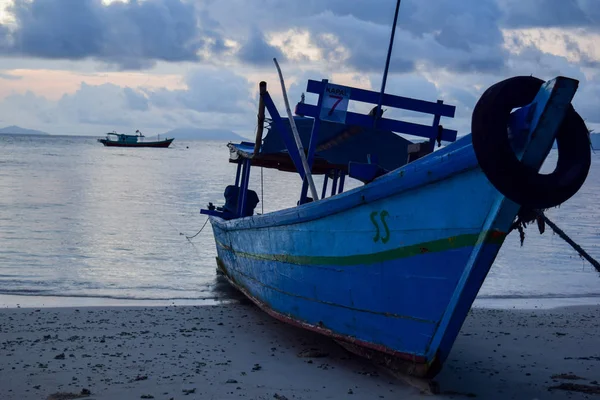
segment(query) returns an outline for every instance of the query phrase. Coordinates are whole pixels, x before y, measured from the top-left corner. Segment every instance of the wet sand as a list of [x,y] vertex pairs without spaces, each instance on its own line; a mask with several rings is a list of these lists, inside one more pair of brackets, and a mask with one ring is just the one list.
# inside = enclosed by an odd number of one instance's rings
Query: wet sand
[[[0,399],[67,399],[79,397],[90,399],[334,399],[409,399],[432,398],[405,382],[396,379],[343,349],[328,339],[276,321],[250,303],[208,306],[21,308],[0,308]],[[442,393],[435,396],[440,398],[523,399],[571,399],[600,398],[600,306],[579,306],[546,310],[514,310],[472,309],[447,363],[436,379]]]

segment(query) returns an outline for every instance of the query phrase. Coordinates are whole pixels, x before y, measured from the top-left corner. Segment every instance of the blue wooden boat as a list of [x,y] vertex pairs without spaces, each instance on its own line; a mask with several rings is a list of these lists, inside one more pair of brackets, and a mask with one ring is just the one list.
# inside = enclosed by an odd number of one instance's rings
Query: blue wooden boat
[[[456,132],[439,126],[440,116],[451,117],[455,107],[385,94],[382,105],[434,114],[432,127],[347,112],[333,117],[323,105],[332,86],[326,81],[309,81],[307,91],[319,94],[318,105],[298,104],[295,118],[313,174],[325,174],[321,199],[307,197],[307,180],[288,126],[281,118],[263,82],[260,96],[273,120],[264,141],[229,144],[231,162],[238,166],[234,185],[226,187],[224,207],[210,206],[201,213],[209,215],[216,241],[218,270],[236,287],[260,307],[278,319],[335,338],[351,350],[394,369],[420,377],[433,377],[440,369],[507,234],[517,225],[533,219],[534,211],[559,205],[578,191],[587,176],[590,163],[589,140],[585,124],[570,104],[578,86],[575,80],[561,77],[545,82],[532,77],[515,77],[494,85],[483,94],[474,110],[471,133],[456,140]],[[299,172],[299,206],[255,216],[254,210],[259,200],[256,192],[247,188],[252,165]],[[560,160],[553,175],[537,174],[556,138]],[[351,101],[376,102],[378,93],[345,87]],[[343,183],[346,175],[363,181],[364,185],[343,193]],[[431,139],[416,145],[392,133],[403,132]],[[432,151],[436,140],[452,142],[437,151]],[[330,196],[325,198],[328,181],[332,180]]]
[[[508,233],[535,219],[538,212],[565,202],[577,192],[587,177],[591,160],[588,129],[571,104],[579,82],[562,76],[545,82],[532,76],[512,77],[491,86],[481,96],[473,112],[471,132],[457,139],[457,131],[442,127],[440,118],[454,118],[455,106],[384,93],[393,37],[393,31],[381,92],[333,84],[327,80],[308,82],[306,90],[319,96],[314,106],[301,101],[296,107],[296,115],[283,120],[263,82],[259,85],[258,131],[255,142],[228,143],[231,163],[237,166],[234,183],[226,187],[224,206],[209,205],[200,212],[209,216],[216,244],[218,270],[229,282],[270,315],[288,323],[332,337],[347,348],[393,370],[428,379],[440,372],[471,306]],[[260,215],[254,212],[259,200],[257,192],[248,187],[250,172],[255,165],[298,175],[299,195],[298,206]],[[383,117],[382,106],[431,115],[431,126]],[[544,176],[538,172],[556,139],[559,155],[555,171]],[[351,101],[376,105],[368,114],[348,111]],[[363,185],[344,192],[346,177],[361,181]],[[314,186],[313,175],[324,175],[320,197]],[[415,143],[397,135],[404,134],[426,138],[425,142]],[[270,117],[263,141],[266,108]]]

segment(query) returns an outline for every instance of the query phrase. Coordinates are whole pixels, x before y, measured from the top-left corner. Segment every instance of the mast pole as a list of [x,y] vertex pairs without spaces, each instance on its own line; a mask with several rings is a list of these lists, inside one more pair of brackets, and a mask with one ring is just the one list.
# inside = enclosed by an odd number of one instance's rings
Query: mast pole
[[256,157],[261,149],[265,118],[265,110],[264,95],[267,91],[267,84],[264,80],[259,83],[259,93],[258,118],[257,127],[253,157]]
[[375,113],[374,127],[376,127],[378,117],[381,109],[383,97],[385,89],[391,56],[395,34],[400,4],[402,0],[397,0],[395,12],[389,45],[386,61],[382,82],[379,100]]

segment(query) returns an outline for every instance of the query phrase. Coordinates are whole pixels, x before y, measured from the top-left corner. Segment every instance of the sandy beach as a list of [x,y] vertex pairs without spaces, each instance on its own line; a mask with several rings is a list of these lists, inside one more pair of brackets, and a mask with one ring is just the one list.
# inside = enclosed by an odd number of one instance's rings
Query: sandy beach
[[[94,399],[416,399],[433,397],[350,354],[328,339],[278,322],[249,303],[202,306],[15,308],[0,308],[0,400],[89,398]],[[567,399],[600,398],[600,306],[578,306],[543,310],[499,310],[476,308],[472,310],[442,372],[436,377],[441,393],[434,397],[442,398],[523,399]]]

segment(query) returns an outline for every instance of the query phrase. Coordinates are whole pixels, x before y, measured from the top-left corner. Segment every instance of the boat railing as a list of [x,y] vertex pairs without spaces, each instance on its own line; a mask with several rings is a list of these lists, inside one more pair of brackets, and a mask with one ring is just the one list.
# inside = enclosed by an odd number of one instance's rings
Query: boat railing
[[[457,131],[444,128],[440,123],[441,117],[453,118],[455,114],[455,106],[444,104],[442,99],[434,102],[387,94],[382,95],[378,92],[334,84],[325,79],[321,81],[308,80],[306,91],[318,95],[317,105],[313,105],[302,101],[296,105],[296,114],[315,118],[308,148],[308,165],[312,167],[316,148],[318,141],[321,121],[327,121],[340,124],[368,128],[375,128],[430,139],[425,143],[412,144],[408,150],[408,163],[433,151],[436,140],[440,145],[441,141],[452,142],[456,140]],[[367,115],[348,111],[350,101],[366,103],[384,106],[432,115],[433,120],[431,125],[425,125],[382,117],[381,109],[376,107]],[[352,177],[363,180],[368,176],[374,176],[379,168],[376,163],[351,163],[348,167],[348,174]],[[267,91],[265,104],[274,123],[283,135],[291,136],[285,128],[272,100]],[[298,171],[302,174],[302,170],[297,152],[291,145],[291,137],[284,138],[289,152]],[[303,175],[304,181],[299,204],[306,203],[307,199],[308,184]],[[374,109],[380,109],[379,115],[375,116]]]

